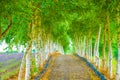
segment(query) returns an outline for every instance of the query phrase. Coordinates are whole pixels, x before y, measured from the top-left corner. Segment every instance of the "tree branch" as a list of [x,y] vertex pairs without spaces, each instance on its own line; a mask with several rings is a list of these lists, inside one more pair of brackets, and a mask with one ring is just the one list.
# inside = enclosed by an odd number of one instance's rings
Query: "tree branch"
[[0,35],[0,40],[3,38],[12,27],[12,18],[10,18],[10,23],[5,31],[1,34]]

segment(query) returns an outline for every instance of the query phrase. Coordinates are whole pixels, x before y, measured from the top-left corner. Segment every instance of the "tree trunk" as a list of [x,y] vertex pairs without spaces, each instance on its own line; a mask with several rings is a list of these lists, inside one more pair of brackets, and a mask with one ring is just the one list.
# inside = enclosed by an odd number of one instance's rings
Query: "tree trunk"
[[38,71],[39,66],[40,68],[39,61],[40,61],[39,58],[39,53],[37,53],[39,52],[35,53],[35,60],[37,71]]
[[112,76],[112,48],[110,35],[110,28],[109,15],[107,15],[107,20],[108,32],[108,42],[109,54],[108,52],[109,56],[109,65],[108,66],[110,79]]
[[[96,49],[97,41],[97,37],[94,45],[94,53],[93,57],[93,61],[96,65],[96,58],[95,60],[96,54]],[[98,35],[97,36],[98,38]]]
[[80,41],[79,50],[80,48],[79,53],[81,57],[82,53],[82,48],[81,50],[82,46],[81,48],[82,44],[81,39]]
[[32,43],[30,40],[30,44],[29,42],[25,52],[23,57],[22,60],[19,72],[18,79],[18,80],[22,80],[22,75],[24,67],[25,59],[27,54],[31,47]]
[[102,54],[103,52],[102,64],[103,70],[105,70],[106,61],[105,56],[105,54],[106,50],[105,52],[106,46],[106,24],[104,27],[104,42],[103,49]]
[[90,54],[89,49],[90,49],[89,46],[89,40],[90,39],[86,40],[86,53],[85,51],[86,55],[86,57],[89,61],[89,52]]
[[99,48],[100,36],[101,30],[101,26],[100,26],[98,34],[96,40],[94,50],[94,61],[97,67],[100,68],[100,63],[99,52]]
[[25,80],[31,80],[32,72],[31,73],[32,65],[32,47],[29,51],[29,52],[26,56],[26,67]]
[[41,67],[43,67],[44,57],[44,50],[45,49],[41,48],[40,53],[40,55]]
[[80,39],[79,42],[80,40],[79,44],[80,42],[79,47],[79,54],[81,57],[82,53],[82,43]]
[[64,56],[64,48],[62,46],[62,52]]
[[45,56],[44,61],[47,60],[48,56],[50,52],[49,53],[50,49],[49,43],[47,43],[47,45],[45,47],[45,54],[44,52]]
[[85,36],[83,42],[83,46],[82,57],[84,57],[85,56],[86,44],[85,40],[86,42],[86,38]]
[[38,40],[36,46],[37,52],[35,54],[35,58],[37,71],[39,70],[37,69],[39,69],[41,64],[40,63],[41,59],[40,61],[40,53],[39,46],[41,45],[38,44]]
[[36,41],[36,45],[37,53],[35,53],[35,58],[37,71],[38,69],[39,68],[41,64],[40,55],[40,42],[39,35]]
[[118,33],[118,58],[117,69],[116,76],[116,80],[120,80],[120,33]]
[[[118,31],[118,58],[117,67],[116,76],[116,80],[120,80],[120,31]],[[117,23],[119,27],[120,25],[120,19],[119,12],[119,8],[117,8]]]
[[85,48],[85,55],[84,55],[87,60],[88,58],[88,43],[86,38],[85,45],[86,43]]
[[90,48],[89,46],[90,50],[90,54],[88,55],[90,55],[90,59],[92,63],[92,37],[90,40]]
[[99,69],[100,67],[100,63],[99,50],[99,46],[100,38],[101,30],[101,26],[100,26],[98,38],[97,47],[97,56],[95,57],[97,57],[96,61],[97,59],[97,65]]

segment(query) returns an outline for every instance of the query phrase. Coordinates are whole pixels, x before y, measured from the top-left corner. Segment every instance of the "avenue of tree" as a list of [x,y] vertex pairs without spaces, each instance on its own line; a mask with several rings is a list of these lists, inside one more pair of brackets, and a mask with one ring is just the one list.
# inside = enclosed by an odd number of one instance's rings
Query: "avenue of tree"
[[26,63],[26,67],[25,80],[30,80],[32,74],[32,50],[34,46],[35,48],[35,65],[37,70],[39,69],[38,68],[43,66],[43,63],[47,58],[55,49],[55,48],[62,53],[67,53],[68,49],[72,49],[70,53],[77,53],[81,56],[86,58],[95,64],[99,70],[102,67],[103,70],[108,69],[110,79],[113,75],[112,71],[113,69],[113,65],[112,62],[114,57],[117,61],[116,80],[120,80],[120,1],[118,0],[0,0],[0,41],[1,41],[5,40],[7,44],[9,44],[10,48],[15,45],[17,46],[24,45],[25,49],[25,51],[21,64],[19,72],[18,80],[22,80],[22,74],[23,70],[25,67],[24,63]]

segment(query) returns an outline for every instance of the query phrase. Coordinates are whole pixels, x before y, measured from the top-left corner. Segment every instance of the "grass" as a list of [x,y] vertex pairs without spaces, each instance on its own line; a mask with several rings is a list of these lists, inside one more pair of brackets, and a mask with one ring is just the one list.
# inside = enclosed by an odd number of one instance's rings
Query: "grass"
[[[2,75],[1,79],[4,80],[9,80],[17,74],[18,74],[19,68],[18,66],[17,68],[13,70]],[[11,78],[11,76],[12,76],[12,77]]]
[[8,60],[5,64],[9,64],[10,63],[15,62],[16,59],[12,59]]
[[[12,77],[16,76],[17,77],[16,75],[18,75],[19,67],[18,65],[20,64],[21,60],[18,61],[17,62],[13,63],[11,65],[6,66],[1,69],[0,69],[0,73],[4,73],[4,74],[1,75],[1,80],[10,80]],[[12,69],[11,71],[6,71],[9,70],[10,68],[15,67],[15,68]],[[13,59],[8,61],[7,63],[8,63],[14,60]],[[16,66],[16,67],[15,66]],[[4,73],[5,72],[5,73]]]
[[6,72],[7,70],[15,66],[19,65],[21,61],[17,61],[19,62],[16,62],[10,65],[6,66],[1,69],[0,68],[0,73]]
[[[100,57],[100,70],[99,70],[108,80],[115,80],[117,67],[117,60],[114,58],[112,58],[112,75],[113,73],[112,79],[110,79],[108,72],[108,54],[106,58],[107,62],[105,68],[105,70],[103,70],[102,63],[102,57]],[[93,60],[92,62],[90,63],[94,64],[95,67],[97,68],[95,65]],[[91,58],[93,59],[93,57]]]
[[0,62],[0,66],[1,68],[3,63],[1,62]]
[[[100,62],[101,64],[100,71],[103,75],[104,74],[105,77],[109,80],[115,80],[116,71],[117,67],[115,66],[117,66],[117,62],[115,58],[112,58],[112,78],[109,77],[108,68],[108,60],[107,62],[105,68],[105,70],[103,70],[102,65],[102,57]],[[109,59],[105,59],[107,60]]]
[[113,68],[113,73],[116,74],[117,64],[117,63],[116,59],[113,59],[113,64],[112,62]]

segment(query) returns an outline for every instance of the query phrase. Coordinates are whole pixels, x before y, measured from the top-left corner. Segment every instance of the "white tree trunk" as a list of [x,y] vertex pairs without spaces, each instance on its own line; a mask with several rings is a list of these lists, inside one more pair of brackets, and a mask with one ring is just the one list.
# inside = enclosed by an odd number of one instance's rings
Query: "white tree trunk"
[[[117,69],[116,76],[116,80],[120,80],[120,31],[118,34],[118,60]],[[119,8],[117,8],[118,13],[117,14],[117,22],[119,26],[120,24],[120,19],[119,12]]]
[[100,36],[101,31],[101,27],[100,25],[99,31],[95,45],[94,50],[94,61],[97,67],[100,68],[100,63],[99,52],[99,48]]
[[90,54],[89,49],[89,40],[86,40],[86,53],[85,51],[86,55],[86,57],[89,61],[89,52]]
[[86,56],[85,55],[86,45],[86,38],[85,36],[83,42],[83,46],[82,57]]
[[76,53],[80,55],[79,53],[79,49],[77,44],[76,46]]
[[44,60],[45,48],[43,48],[45,47],[41,48],[40,53],[40,55],[41,67],[43,67]]
[[40,66],[40,55],[37,51],[37,53],[35,53],[35,57],[36,65],[37,71]]
[[109,56],[109,73],[111,79],[112,76],[112,46],[110,44]]
[[48,56],[50,52],[50,47],[49,42],[45,47],[45,51],[44,55],[45,53],[44,58],[45,56],[44,61],[48,59]]
[[90,50],[90,55],[89,53],[90,57],[90,61],[92,62],[92,37],[90,40],[90,48],[89,46]]
[[88,55],[87,57],[88,51],[88,43],[86,38],[85,44],[84,48],[85,46],[85,55],[84,55],[87,60],[88,58],[87,59]]
[[99,50],[99,46],[100,38],[101,30],[101,26],[100,26],[98,39],[98,41],[97,45],[98,43],[97,48],[97,59],[98,57],[97,62],[98,64],[97,65],[100,70],[100,63]]
[[82,43],[80,39],[80,41],[79,50],[80,48],[79,53],[81,57],[82,54]]
[[40,68],[40,63],[39,52],[39,48],[40,44],[39,46],[38,41],[40,40],[36,39],[36,49],[35,58],[35,62],[37,70],[38,70],[39,66]]
[[117,69],[116,76],[116,80],[120,80],[120,34],[118,34],[118,58]]
[[97,40],[94,45],[94,51],[93,60],[96,65],[96,58],[95,60],[96,54],[97,49],[96,51],[97,48],[96,47],[97,43]]
[[85,45],[83,45],[84,43],[82,39],[81,42],[81,55],[83,58],[84,50],[83,46]]
[[109,74],[110,78],[112,78],[112,46],[111,42],[112,42],[110,35],[110,26],[109,15],[107,15],[107,21],[108,33],[108,42],[109,54],[108,52],[109,58],[108,56],[109,62],[108,61],[109,65],[108,63]]
[[31,76],[32,72],[31,74],[32,61],[32,50],[31,48],[29,52],[26,56],[26,67],[25,80],[31,80]]
[[65,53],[64,52],[64,48],[62,46],[62,51],[64,55]]
[[51,48],[50,46],[51,54],[55,51],[54,50],[53,41],[52,43],[51,41]]
[[102,53],[103,54],[102,57],[103,57],[102,60],[102,64],[103,70],[105,70],[106,64],[106,60],[105,55],[106,49],[105,51],[106,47],[106,25],[104,25],[104,40],[103,43],[104,41]]
[[63,54],[62,46],[60,44],[60,53]]
[[44,60],[43,54],[41,51],[40,61],[41,59],[41,67],[43,67],[43,63],[44,61],[43,58]]
[[31,41],[29,44],[28,42],[28,47],[27,47],[23,57],[22,60],[19,72],[18,79],[18,80],[22,80],[22,75],[24,67],[25,60],[26,58],[26,54],[28,54],[28,52],[31,47],[31,43],[32,45]]

